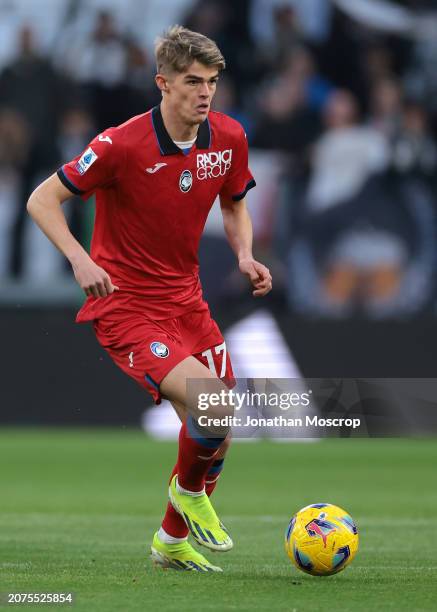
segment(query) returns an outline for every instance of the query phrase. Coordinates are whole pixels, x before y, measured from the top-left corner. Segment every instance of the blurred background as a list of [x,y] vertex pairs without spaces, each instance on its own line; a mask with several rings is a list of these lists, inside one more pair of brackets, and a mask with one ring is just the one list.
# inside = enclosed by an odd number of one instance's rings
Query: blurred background
[[[211,213],[200,251],[202,283],[214,317],[223,328],[238,376],[307,377],[435,377],[437,297],[435,266],[437,255],[437,4],[431,0],[165,0],[0,0],[0,316],[1,350],[0,423],[138,425],[150,400],[138,386],[117,370],[95,340],[91,327],[75,325],[74,316],[83,299],[67,263],[25,214],[27,196],[38,183],[83,150],[94,135],[160,103],[154,80],[153,40],[168,26],[178,22],[215,39],[227,59],[227,69],[220,80],[214,107],[243,123],[250,143],[250,164],[258,186],[247,195],[254,225],[256,257],[271,267],[275,289],[268,298],[255,301],[224,238],[218,206]],[[89,244],[93,221],[93,203],[73,199],[64,206],[72,230],[84,245]],[[146,413],[147,420],[167,428],[166,407]]]

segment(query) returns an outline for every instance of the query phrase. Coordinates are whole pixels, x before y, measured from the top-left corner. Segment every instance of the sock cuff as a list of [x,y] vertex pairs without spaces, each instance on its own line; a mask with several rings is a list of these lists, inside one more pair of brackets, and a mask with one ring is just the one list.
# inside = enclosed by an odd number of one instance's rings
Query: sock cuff
[[221,437],[217,437],[211,438],[204,436],[204,433],[200,431],[193,417],[188,416],[186,420],[186,431],[187,435],[200,445],[207,448],[216,449],[222,444],[226,436]]
[[172,536],[166,532],[162,526],[161,526],[159,530],[158,531],[158,537],[161,542],[168,544],[178,544],[184,542],[188,539],[188,535],[184,537],[176,537]]
[[176,488],[179,493],[193,497],[198,497],[204,494],[205,492],[205,487],[204,487],[199,491],[193,491],[186,489],[179,484],[178,479],[176,479]]

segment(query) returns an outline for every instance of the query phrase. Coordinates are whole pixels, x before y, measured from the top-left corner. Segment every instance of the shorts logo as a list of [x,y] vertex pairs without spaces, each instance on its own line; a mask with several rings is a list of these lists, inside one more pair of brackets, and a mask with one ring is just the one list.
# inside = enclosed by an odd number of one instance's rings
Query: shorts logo
[[160,358],[164,358],[168,357],[169,353],[169,351],[168,347],[164,344],[156,341],[151,343],[150,348],[153,354],[158,357]]
[[100,136],[99,134],[98,140],[101,142],[107,142],[112,145],[113,143],[112,139],[108,136],[104,136],[101,134]]
[[192,185],[192,175],[190,171],[188,170],[184,170],[181,174],[180,176],[179,183],[180,190],[185,193],[189,191],[191,189]]
[[232,149],[228,149],[222,151],[207,153],[197,154],[197,178],[200,180],[204,180],[210,178],[217,178],[225,175],[226,172],[230,170],[232,161]]
[[85,151],[80,159],[77,163],[75,167],[78,172],[82,175],[85,174],[92,165],[98,158],[98,157],[95,153],[91,147]]

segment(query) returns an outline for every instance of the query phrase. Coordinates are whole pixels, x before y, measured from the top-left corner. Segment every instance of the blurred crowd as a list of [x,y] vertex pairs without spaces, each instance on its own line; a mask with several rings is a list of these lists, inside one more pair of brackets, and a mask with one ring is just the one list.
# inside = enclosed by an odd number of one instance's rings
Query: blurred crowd
[[[345,11],[341,0],[240,0],[173,0],[166,5],[166,23],[181,23],[216,40],[227,60],[227,70],[221,78],[213,107],[240,120],[248,134],[251,150],[280,153],[281,171],[275,180],[275,198],[267,198],[269,230],[256,247],[266,253],[278,281],[274,288],[290,308],[318,316],[341,317],[359,313],[374,317],[405,315],[431,306],[435,292],[434,265],[436,260],[437,74],[437,36],[422,31],[409,35],[390,26],[390,9],[426,12],[434,7],[428,2],[368,0],[366,5],[387,5],[384,24],[380,29]],[[53,281],[69,273],[64,261],[57,257],[25,216],[27,195],[38,182],[81,151],[97,132],[147,110],[160,101],[154,82],[153,41],[157,20],[138,27],[139,2],[125,3],[122,15],[117,1],[63,2],[64,12],[49,45],[40,44],[35,24],[18,20],[15,32],[15,57],[5,59],[0,67],[0,279]],[[83,205],[73,201],[65,208],[75,235],[87,241],[91,220]],[[351,0],[348,6],[360,8],[360,0]]]

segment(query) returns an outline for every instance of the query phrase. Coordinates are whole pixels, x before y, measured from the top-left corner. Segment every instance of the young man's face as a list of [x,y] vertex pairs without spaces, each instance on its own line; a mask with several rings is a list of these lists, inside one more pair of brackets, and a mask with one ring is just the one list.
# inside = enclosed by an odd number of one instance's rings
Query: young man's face
[[200,124],[205,120],[210,109],[211,102],[215,93],[219,72],[216,67],[209,67],[202,64],[195,60],[188,69],[182,73],[175,73],[170,76],[164,77],[166,87],[164,94],[167,103],[175,114],[185,123],[189,125],[196,125]]

